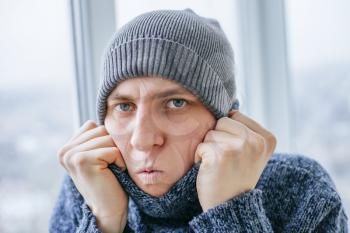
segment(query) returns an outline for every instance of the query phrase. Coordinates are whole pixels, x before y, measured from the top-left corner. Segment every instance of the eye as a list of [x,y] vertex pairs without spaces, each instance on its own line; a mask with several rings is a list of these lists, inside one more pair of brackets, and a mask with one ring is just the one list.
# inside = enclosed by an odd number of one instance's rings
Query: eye
[[117,104],[116,107],[117,110],[123,112],[127,112],[132,110],[131,104],[129,103],[119,103],[121,104]]
[[187,105],[187,101],[183,99],[171,99],[171,100],[167,102],[167,106],[171,108],[181,108]]

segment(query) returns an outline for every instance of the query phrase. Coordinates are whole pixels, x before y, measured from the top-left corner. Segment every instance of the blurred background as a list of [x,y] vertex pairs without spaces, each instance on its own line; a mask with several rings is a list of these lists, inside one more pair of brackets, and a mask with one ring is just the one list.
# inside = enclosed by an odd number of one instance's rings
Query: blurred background
[[189,0],[168,1],[154,0],[143,1],[129,0],[31,0],[0,0],[0,193],[0,233],[47,232],[49,218],[58,194],[65,170],[59,164],[56,156],[57,150],[65,144],[80,125],[88,119],[95,119],[95,102],[103,49],[113,32],[122,25],[137,15],[153,9],[180,9],[191,8],[200,15],[217,19],[231,42],[235,53],[238,94],[241,104],[241,111],[255,119],[277,136],[278,142],[276,152],[297,153],[309,156],[320,162],[331,175],[344,202],[348,217],[350,213],[350,48],[349,44],[350,38],[350,0],[280,0],[222,0],[218,2]]

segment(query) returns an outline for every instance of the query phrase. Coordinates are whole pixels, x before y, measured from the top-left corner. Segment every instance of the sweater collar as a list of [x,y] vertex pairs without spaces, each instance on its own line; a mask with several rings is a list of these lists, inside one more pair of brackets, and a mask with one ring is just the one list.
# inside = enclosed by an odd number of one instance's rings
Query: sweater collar
[[167,193],[160,197],[155,197],[146,193],[137,186],[128,174],[127,171],[122,171],[114,164],[110,164],[109,167],[115,175],[126,192],[142,213],[154,218],[167,218],[188,221],[198,214],[202,212],[202,209],[199,202],[196,187],[196,180],[200,164],[198,163],[193,165],[191,169],[181,178],[175,183]]

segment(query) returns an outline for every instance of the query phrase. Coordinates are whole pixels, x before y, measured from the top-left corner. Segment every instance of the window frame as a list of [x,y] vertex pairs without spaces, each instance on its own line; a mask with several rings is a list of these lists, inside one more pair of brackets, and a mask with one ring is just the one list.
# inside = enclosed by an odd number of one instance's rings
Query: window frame
[[91,0],[70,0],[69,3],[71,28],[73,37],[73,42],[75,69],[75,74],[76,94],[78,106],[79,125],[90,119],[97,121],[96,110],[96,105],[97,95],[100,79],[100,73],[102,66],[102,57],[106,44],[116,29],[116,22],[114,0],[95,1]]

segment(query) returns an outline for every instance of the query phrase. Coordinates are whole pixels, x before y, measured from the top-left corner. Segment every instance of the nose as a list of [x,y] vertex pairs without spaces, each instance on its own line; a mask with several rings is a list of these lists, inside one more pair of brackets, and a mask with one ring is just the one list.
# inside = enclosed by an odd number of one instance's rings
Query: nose
[[157,126],[155,121],[156,121],[155,117],[149,111],[144,108],[139,108],[135,116],[134,121],[134,126],[132,136],[130,142],[133,148],[142,151],[151,151],[154,146],[161,146],[164,142],[164,138],[161,131]]

